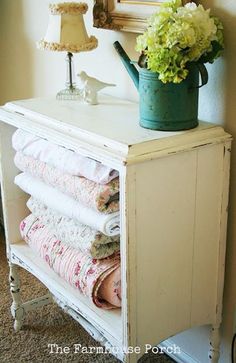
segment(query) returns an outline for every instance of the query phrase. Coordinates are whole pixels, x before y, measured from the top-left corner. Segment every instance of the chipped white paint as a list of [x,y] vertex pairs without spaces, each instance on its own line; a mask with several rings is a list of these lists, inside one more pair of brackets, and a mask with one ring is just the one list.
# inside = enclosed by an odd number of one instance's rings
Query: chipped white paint
[[213,363],[217,363],[219,359],[220,355],[220,324],[218,324],[212,326],[210,341],[209,360],[209,362]]
[[24,311],[22,305],[20,294],[20,284],[19,277],[17,272],[18,266],[15,265],[11,263],[9,264],[10,270],[9,278],[10,286],[10,290],[13,302],[12,303],[11,308],[11,312],[14,319],[14,327],[15,331],[19,331],[21,329],[23,322],[24,315]]
[[[214,328],[211,336],[210,361],[214,363],[218,361],[219,341],[219,327],[221,320],[227,214],[229,170],[229,161],[231,138],[221,127],[201,122],[198,128],[183,132],[169,133],[142,129],[138,125],[138,104],[108,97],[103,97],[100,105],[91,107],[72,101],[58,101],[50,99],[35,99],[11,103],[0,110],[1,128],[1,168],[5,225],[8,256],[13,280],[11,284],[13,300],[12,310],[17,331],[21,327],[24,315],[30,309],[55,301],[81,324],[94,338],[107,347],[116,347],[120,349],[119,358],[128,363],[135,363],[145,350],[145,344],[155,345],[181,331],[200,325],[211,324]],[[96,307],[86,298],[60,278],[22,241],[18,228],[19,222],[28,212],[25,206],[27,195],[14,185],[13,179],[18,172],[13,162],[14,152],[11,147],[11,135],[19,127],[100,161],[118,170],[120,174],[122,299],[122,310],[104,311]],[[23,267],[36,276],[49,290],[49,295],[22,304],[20,297],[16,265]],[[121,353],[129,346],[141,346],[141,355],[134,355]]]

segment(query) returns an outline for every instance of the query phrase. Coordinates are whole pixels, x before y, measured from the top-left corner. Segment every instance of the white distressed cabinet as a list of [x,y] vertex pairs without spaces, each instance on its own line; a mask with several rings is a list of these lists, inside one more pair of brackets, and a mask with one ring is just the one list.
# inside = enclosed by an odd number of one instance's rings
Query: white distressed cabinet
[[[95,338],[108,348],[117,347],[117,357],[128,363],[136,362],[145,351],[145,344],[156,345],[167,338],[192,327],[207,324],[212,324],[210,352],[206,360],[217,363],[219,354],[219,327],[221,319],[224,272],[231,136],[217,125],[202,122],[196,129],[182,132],[160,132],[141,128],[138,123],[138,104],[103,95],[100,105],[92,106],[72,101],[57,101],[51,98],[23,100],[9,103],[0,109],[1,157],[1,175],[6,238],[10,270],[10,280],[13,302],[11,309],[15,322],[15,329],[19,330],[28,311],[54,300],[85,327]],[[86,298],[56,275],[20,238],[19,223],[29,213],[25,205],[28,196],[12,182],[18,171],[13,163],[14,151],[11,146],[11,138],[15,128],[21,128],[97,160],[118,170],[120,175],[122,295],[122,309],[107,311],[97,308]],[[17,270],[18,266],[25,268],[38,278],[48,289],[48,295],[27,302],[21,302]],[[141,347],[141,354],[127,354],[127,347]]]

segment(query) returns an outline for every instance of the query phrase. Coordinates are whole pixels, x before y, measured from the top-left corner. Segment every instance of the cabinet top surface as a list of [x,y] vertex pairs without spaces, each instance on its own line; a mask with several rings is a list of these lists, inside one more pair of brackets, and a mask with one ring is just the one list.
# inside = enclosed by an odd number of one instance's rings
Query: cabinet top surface
[[[198,127],[192,130],[176,132],[167,132],[144,129],[139,126],[139,113],[138,104],[109,96],[100,95],[100,104],[94,106],[73,101],[61,101],[54,98],[39,98],[10,102],[4,106],[4,110],[14,113],[15,117],[19,116],[32,120],[32,126],[36,124],[56,130],[68,135],[69,134],[79,139],[99,145],[99,143],[109,148],[118,150],[124,155],[129,155],[129,149],[133,146],[137,155],[140,145],[145,145],[145,151],[149,153],[149,145],[161,141],[163,147],[168,140],[172,139],[172,141],[180,136],[188,135],[194,137],[199,133],[205,133],[209,130],[216,129],[223,131],[221,128],[213,124],[201,122]],[[20,127],[20,121],[13,126]]]

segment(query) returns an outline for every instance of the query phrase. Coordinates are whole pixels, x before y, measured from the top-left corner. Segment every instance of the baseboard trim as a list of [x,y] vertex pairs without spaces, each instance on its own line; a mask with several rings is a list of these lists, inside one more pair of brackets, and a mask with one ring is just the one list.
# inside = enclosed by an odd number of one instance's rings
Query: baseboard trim
[[[199,361],[195,359],[186,352],[184,351],[180,348],[181,349],[181,353],[179,354],[169,353],[165,351],[165,355],[166,354],[176,362],[179,363],[200,363]],[[160,346],[167,348],[171,346],[172,346],[176,345],[174,341],[170,339],[166,340],[159,345]]]

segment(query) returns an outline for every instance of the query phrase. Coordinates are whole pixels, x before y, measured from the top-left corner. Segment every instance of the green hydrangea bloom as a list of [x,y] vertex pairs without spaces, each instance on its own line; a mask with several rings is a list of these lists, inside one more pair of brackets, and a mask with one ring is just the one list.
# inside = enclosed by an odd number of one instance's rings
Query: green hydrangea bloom
[[164,83],[170,82],[179,83],[188,76],[187,64],[190,62],[213,62],[220,54],[223,48],[223,26],[219,19],[210,15],[210,10],[205,10],[202,5],[197,5],[194,3],[188,3],[184,6],[181,6],[181,0],[174,0],[174,1],[161,4],[159,11],[149,18],[147,30],[137,38],[136,50],[145,54],[147,58],[147,68],[150,70],[159,74],[159,79]]

